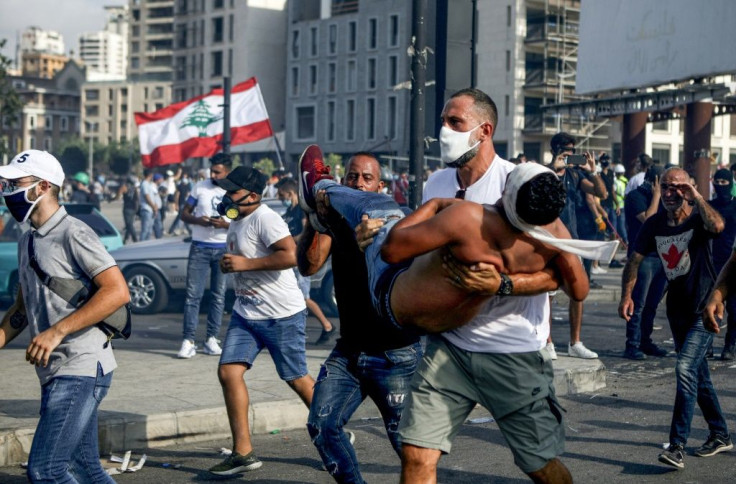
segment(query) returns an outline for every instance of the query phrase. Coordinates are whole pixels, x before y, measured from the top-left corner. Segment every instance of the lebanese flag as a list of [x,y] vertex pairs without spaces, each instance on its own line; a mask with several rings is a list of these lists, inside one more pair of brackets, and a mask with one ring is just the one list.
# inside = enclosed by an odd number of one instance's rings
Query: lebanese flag
[[[146,167],[150,167],[178,163],[192,157],[210,157],[222,150],[224,89],[215,89],[209,93],[192,99],[171,105],[151,113],[135,112],[135,121],[138,127],[142,163]],[[274,135],[261,93],[255,77],[232,87],[230,99],[231,137],[231,146],[257,141]]]

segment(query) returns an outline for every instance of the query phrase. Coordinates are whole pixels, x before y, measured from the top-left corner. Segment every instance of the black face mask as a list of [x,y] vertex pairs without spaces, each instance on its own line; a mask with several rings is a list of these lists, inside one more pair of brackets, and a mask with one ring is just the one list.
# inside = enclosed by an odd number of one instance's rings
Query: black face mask
[[240,203],[254,192],[251,192],[237,200],[231,200],[233,199],[226,194],[216,208],[218,213],[234,221],[240,214],[238,207],[243,207],[255,205],[261,202],[257,201],[245,203]]
[[714,185],[714,190],[717,198],[723,200],[730,200],[732,197],[731,193],[731,189],[732,185],[728,184],[729,185]]

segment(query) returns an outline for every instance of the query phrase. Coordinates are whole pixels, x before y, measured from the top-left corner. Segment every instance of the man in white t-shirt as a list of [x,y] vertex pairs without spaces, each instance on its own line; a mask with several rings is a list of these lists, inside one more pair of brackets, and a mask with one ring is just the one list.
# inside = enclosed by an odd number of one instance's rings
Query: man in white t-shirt
[[204,294],[206,283],[209,277],[211,298],[207,316],[207,328],[203,352],[210,355],[221,355],[221,349],[217,338],[220,330],[224,308],[226,288],[226,277],[219,268],[219,263],[226,252],[226,239],[229,222],[217,213],[217,206],[225,196],[225,190],[218,186],[218,182],[226,177],[231,170],[232,161],[229,154],[219,153],[210,159],[210,178],[197,183],[190,193],[181,213],[181,219],[192,228],[192,241],[188,258],[186,290],[186,294],[183,317],[183,339],[177,358],[192,358],[196,353],[195,339],[199,318],[200,305]]
[[236,298],[231,319],[223,345],[218,374],[223,391],[233,439],[233,453],[226,459],[209,470],[215,475],[231,475],[257,469],[263,464],[254,454],[249,433],[248,408],[249,398],[244,376],[262,349],[266,348],[271,355],[279,375],[299,396],[308,408],[311,404],[314,382],[307,369],[305,347],[306,305],[292,269],[297,263],[295,243],[284,220],[265,204],[260,204],[267,177],[253,168],[239,166],[218,183],[227,192],[217,211],[232,220],[227,235],[227,252],[220,261],[221,271],[233,274]]
[[[437,465],[442,454],[450,452],[452,440],[467,416],[477,403],[481,403],[492,412],[514,455],[515,463],[536,482],[572,483],[571,474],[557,457],[564,451],[564,425],[554,391],[552,363],[544,348],[549,330],[549,305],[546,291],[536,295],[491,298],[478,316],[465,325],[452,331],[428,337],[426,352],[414,379],[399,428],[402,444],[402,483],[435,482]],[[496,155],[492,140],[497,123],[497,109],[490,97],[478,89],[464,89],[454,94],[446,104],[442,113],[443,126],[439,135],[442,158],[448,168],[430,175],[424,190],[424,201],[434,198],[462,198],[479,203],[494,204],[501,198],[507,176],[516,166]],[[498,288],[497,276],[491,268],[482,265],[479,273],[448,259],[451,281],[470,292],[485,293],[489,287]],[[358,227],[358,239],[366,243],[377,231],[378,222],[370,221]],[[514,282],[514,294],[526,293]]]

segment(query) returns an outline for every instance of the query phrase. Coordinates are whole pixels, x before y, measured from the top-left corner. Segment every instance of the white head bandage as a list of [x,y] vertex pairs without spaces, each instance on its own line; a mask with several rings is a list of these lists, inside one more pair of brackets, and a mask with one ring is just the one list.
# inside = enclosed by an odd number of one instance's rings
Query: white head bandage
[[615,254],[619,244],[618,240],[605,242],[570,239],[559,239],[540,227],[529,224],[524,221],[518,216],[516,207],[518,192],[522,185],[538,175],[545,173],[554,174],[551,170],[537,163],[524,163],[517,166],[509,175],[502,197],[504,210],[508,219],[513,226],[540,241],[567,252],[578,255],[584,258],[593,260],[610,261]]

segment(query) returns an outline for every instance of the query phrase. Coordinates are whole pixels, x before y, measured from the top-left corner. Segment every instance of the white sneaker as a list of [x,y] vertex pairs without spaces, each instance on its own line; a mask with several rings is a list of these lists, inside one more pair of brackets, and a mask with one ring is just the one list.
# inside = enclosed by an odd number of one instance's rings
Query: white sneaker
[[558,359],[554,344],[553,342],[550,342],[546,344],[545,348],[549,355],[551,360],[556,360]]
[[196,353],[196,347],[193,341],[186,339],[184,339],[182,343],[181,347],[178,353],[177,357],[183,359],[188,359],[193,357]]
[[598,354],[588,349],[584,346],[582,342],[578,342],[572,345],[568,344],[568,356],[573,357],[585,359],[593,359],[598,358]]
[[608,271],[605,269],[599,266],[595,266],[591,268],[591,273],[594,274],[606,274]]
[[203,353],[210,355],[221,355],[222,351],[221,346],[220,348],[219,342],[214,336],[210,336],[204,344]]
[[349,439],[350,444],[353,445],[355,441],[356,437],[353,431],[347,431],[347,432]]

